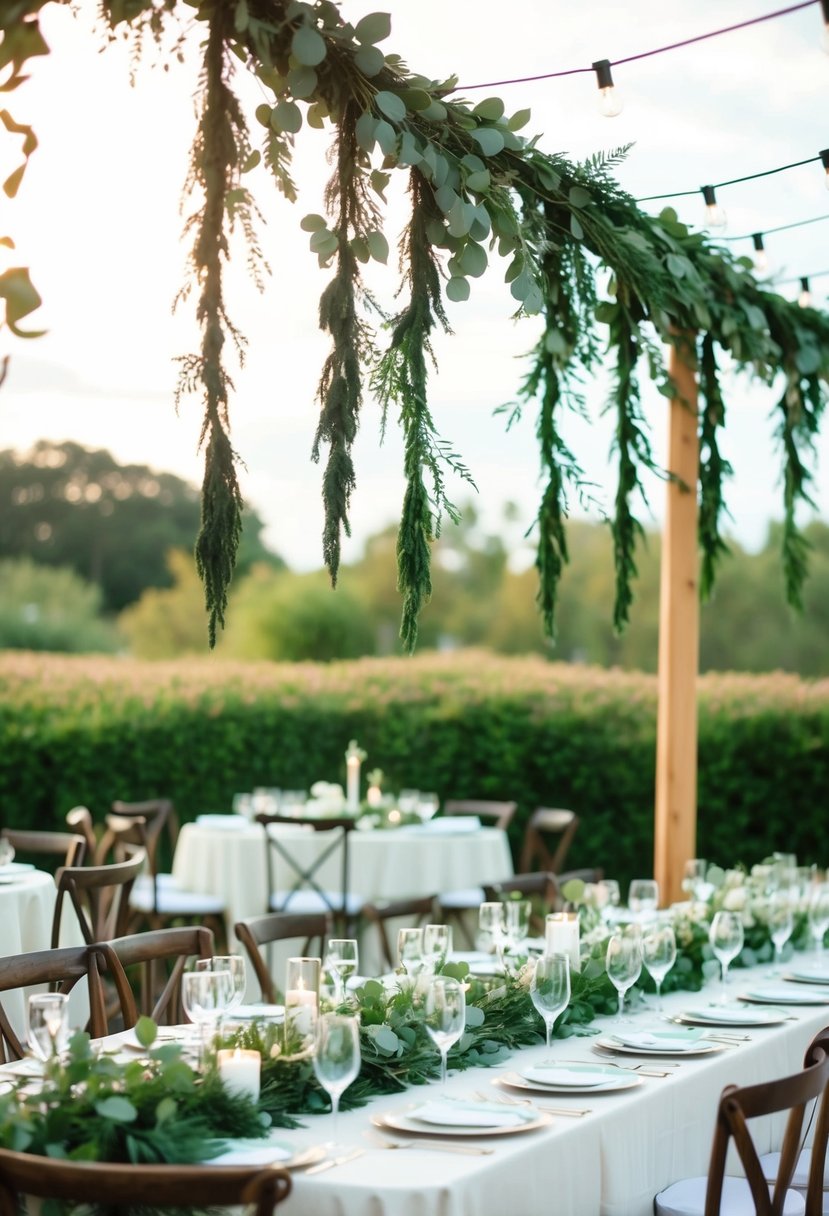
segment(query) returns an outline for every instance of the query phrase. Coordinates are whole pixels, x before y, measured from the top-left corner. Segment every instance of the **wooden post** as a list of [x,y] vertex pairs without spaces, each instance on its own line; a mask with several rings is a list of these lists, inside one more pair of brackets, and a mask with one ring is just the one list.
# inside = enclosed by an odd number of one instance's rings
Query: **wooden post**
[[670,372],[677,392],[670,404],[668,468],[683,484],[668,482],[661,560],[654,854],[654,875],[659,884],[661,903],[668,904],[683,898],[681,886],[684,862],[696,855],[697,706],[696,696],[699,644],[699,598],[697,542],[697,494],[699,459],[695,335],[688,333],[687,342],[670,349]]

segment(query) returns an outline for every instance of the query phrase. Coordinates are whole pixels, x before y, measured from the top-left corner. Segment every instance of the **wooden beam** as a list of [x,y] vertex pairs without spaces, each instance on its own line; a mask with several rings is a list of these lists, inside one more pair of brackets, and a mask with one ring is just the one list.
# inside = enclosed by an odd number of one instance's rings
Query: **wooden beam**
[[688,333],[686,342],[671,348],[670,371],[677,393],[670,404],[668,468],[679,481],[668,482],[665,524],[662,541],[660,603],[654,853],[654,875],[659,884],[661,901],[665,905],[683,898],[681,884],[685,862],[696,855],[697,732],[697,687],[699,645],[699,601],[697,531],[697,494],[699,457],[695,335]]

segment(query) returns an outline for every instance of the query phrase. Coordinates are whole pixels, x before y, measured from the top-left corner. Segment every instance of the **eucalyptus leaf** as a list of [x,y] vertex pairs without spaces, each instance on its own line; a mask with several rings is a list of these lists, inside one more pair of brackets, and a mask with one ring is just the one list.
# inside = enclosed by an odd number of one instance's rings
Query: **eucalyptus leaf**
[[531,109],[523,109],[516,112],[508,121],[509,130],[514,132],[519,130],[526,126],[531,117]]
[[459,200],[458,195],[451,187],[444,185],[435,191],[435,200],[439,208],[444,214],[448,215]]
[[469,241],[460,256],[459,263],[462,272],[466,275],[476,278],[484,274],[487,267],[487,255],[483,247],[473,241]]
[[445,122],[448,113],[445,105],[438,100],[432,99],[429,106],[421,112],[421,116],[431,122],[436,123],[441,123]]
[[449,278],[446,284],[446,294],[448,298],[454,302],[463,302],[469,299],[470,293],[470,284],[466,278],[459,276],[454,276]]
[[474,115],[488,122],[495,122],[503,116],[505,107],[503,101],[496,97],[490,97],[482,101],[475,105],[472,111]]
[[592,197],[588,191],[581,186],[575,185],[570,188],[568,195],[568,200],[571,206],[579,208],[583,208],[589,205],[592,201]]
[[365,45],[373,45],[388,38],[391,32],[391,14],[380,12],[368,14],[360,19],[354,28],[356,40]]
[[381,90],[376,93],[374,100],[377,107],[391,121],[399,123],[405,120],[406,114],[406,107],[404,101],[395,93],[385,90]]
[[579,219],[574,212],[570,217],[570,231],[575,240],[579,241],[583,240],[585,235],[583,227]]
[[497,129],[489,127],[477,128],[471,132],[472,137],[481,149],[485,156],[495,156],[504,149],[505,143],[503,134]]
[[415,112],[423,112],[427,110],[431,104],[432,99],[429,93],[422,89],[410,88],[402,89],[400,95],[404,102],[408,110]]
[[374,260],[383,264],[387,263],[389,252],[389,247],[388,242],[384,234],[380,230],[375,230],[365,234],[370,254]]
[[137,1109],[129,1099],[121,1095],[112,1095],[95,1103],[95,1110],[100,1117],[119,1123],[133,1122],[137,1116]]
[[309,127],[316,129],[324,129],[324,120],[327,115],[327,107],[320,102],[316,102],[309,107],[306,116],[306,121]]
[[327,51],[325,40],[318,31],[307,25],[302,25],[294,33],[291,46],[292,54],[301,65],[308,67],[315,67],[324,61]]
[[291,69],[288,74],[287,81],[289,90],[295,98],[306,99],[313,95],[318,85],[318,77],[316,71],[310,66]]
[[315,213],[309,213],[300,220],[300,226],[302,230],[309,232],[314,232],[327,227],[327,220],[322,216]]
[[491,178],[489,171],[485,169],[484,170],[471,173],[466,176],[466,186],[471,190],[477,193],[482,193],[490,190]]
[[146,1048],[150,1047],[157,1037],[157,1027],[155,1022],[149,1017],[141,1015],[135,1025],[134,1032],[137,1040],[142,1047]]
[[375,136],[378,143],[385,156],[391,156],[396,152],[397,146],[397,135],[394,128],[389,123],[381,119],[376,122],[375,129]]
[[356,65],[366,77],[371,78],[379,74],[385,64],[385,58],[381,50],[374,46],[365,45],[358,48],[354,57]]
[[292,101],[285,99],[281,99],[271,112],[271,125],[274,131],[295,134],[300,130],[302,125],[302,114],[298,106]]
[[376,129],[379,121],[368,111],[364,111],[357,120],[355,126],[355,134],[359,146],[369,153],[373,150],[376,142]]

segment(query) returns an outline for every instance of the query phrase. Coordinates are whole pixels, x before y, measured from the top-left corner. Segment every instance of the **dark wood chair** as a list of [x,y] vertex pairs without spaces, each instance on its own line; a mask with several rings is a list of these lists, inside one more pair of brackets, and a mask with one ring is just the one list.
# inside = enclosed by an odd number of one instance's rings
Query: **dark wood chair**
[[[95,1038],[107,1034],[107,1028],[98,954],[86,945],[53,950],[30,952],[0,959],[0,992],[10,992],[39,985],[48,985],[52,990],[68,994],[80,980],[88,979],[90,1016],[88,1026],[89,1033]],[[26,1049],[16,1033],[6,1012],[0,1002],[0,1061],[23,1058]]]
[[[580,823],[578,815],[570,809],[539,807],[532,814],[526,827],[518,864],[521,871],[527,873],[535,871],[551,872],[557,875],[563,870],[566,857]],[[547,844],[550,836],[558,838],[554,852]]]
[[181,1005],[181,976],[190,957],[209,958],[214,954],[214,940],[210,929],[200,926],[183,926],[150,930],[113,939],[99,945],[103,968],[111,981],[120,1010],[122,1024],[125,1029],[134,1026],[140,1014],[150,1015],[157,1024],[178,1025],[186,1020]]
[[376,927],[378,933],[382,955],[385,963],[389,970],[393,970],[397,965],[396,952],[389,941],[386,926],[388,921],[395,919],[408,918],[408,923],[414,927],[432,922],[435,915],[435,896],[420,897],[379,904],[365,904],[363,910],[363,916],[366,922]]
[[21,1198],[26,1195],[65,1202],[69,1207],[80,1204],[116,1213],[139,1207],[146,1209],[214,1209],[218,1207],[249,1205],[256,1216],[270,1216],[275,1206],[287,1197],[291,1189],[291,1176],[281,1168],[255,1166],[169,1165],[137,1165],[60,1160],[2,1149],[0,1153],[0,1216],[15,1216],[25,1208]]
[[[352,929],[362,911],[362,899],[350,893],[349,837],[355,826],[354,816],[302,817],[263,813],[256,816],[256,821],[263,827],[266,843],[266,871],[268,898],[268,911],[299,914],[323,914],[342,924],[347,932]],[[278,828],[304,826],[312,828],[315,833],[330,836],[309,866],[303,865],[291,850],[290,845]],[[316,877],[324,862],[338,855],[340,863],[340,881],[338,890],[325,889]],[[279,883],[280,866],[289,873],[288,883]]]
[[323,957],[325,941],[330,934],[331,918],[323,913],[270,913],[260,916],[243,919],[234,926],[235,935],[246,951],[256,974],[261,990],[262,1000],[272,1004],[278,1001],[278,992],[271,976],[270,969],[260,949],[274,943],[295,940],[303,942],[300,953],[307,957],[312,951],[312,946],[315,942],[318,948],[312,952],[312,957]]
[[130,855],[123,861],[106,865],[61,867],[55,875],[57,890],[52,929],[52,949],[56,948],[59,942],[61,919],[65,902],[71,903],[77,917],[85,941],[90,944],[123,935],[129,919],[129,894],[146,861],[145,851],[141,848],[129,849]]
[[560,902],[559,887],[555,875],[551,873],[540,872],[534,873],[518,874],[507,878],[498,883],[484,885],[485,900],[490,902],[507,900],[513,895],[518,895],[531,900],[533,907],[531,918],[531,930],[536,934],[545,934],[545,915],[557,910]]
[[82,834],[52,831],[4,828],[0,835],[12,845],[18,858],[22,857],[45,858],[51,858],[54,866],[77,866],[83,863],[86,853],[86,840]]
[[[803,1210],[801,1197],[790,1189],[799,1155],[806,1107],[814,1100],[819,1102],[806,1194],[805,1216],[820,1216],[823,1210],[824,1172],[829,1124],[829,1059],[826,1036],[823,1031],[812,1044],[807,1054],[807,1063],[802,1071],[782,1079],[746,1087],[728,1086],[723,1090],[718,1107],[708,1175],[677,1182],[655,1197],[654,1208],[656,1216],[728,1216],[732,1212],[756,1211],[757,1216],[783,1216]],[[766,1178],[748,1124],[752,1119],[788,1110],[777,1175],[771,1188]],[[732,1142],[746,1177],[725,1176],[726,1158]]]
[[507,831],[517,810],[517,803],[513,801],[467,800],[446,800],[443,806],[443,813],[445,817],[457,815],[464,816],[476,816],[488,825]]

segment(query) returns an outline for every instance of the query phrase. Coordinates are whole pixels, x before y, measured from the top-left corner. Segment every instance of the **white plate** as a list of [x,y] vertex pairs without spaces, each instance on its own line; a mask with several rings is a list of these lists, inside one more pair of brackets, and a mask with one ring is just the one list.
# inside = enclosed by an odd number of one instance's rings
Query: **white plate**
[[731,1026],[742,1027],[779,1025],[786,1020],[785,1016],[762,1010],[754,1010],[743,1008],[712,1008],[684,1010],[676,1016],[676,1020],[691,1025],[727,1027]]
[[676,1056],[709,1054],[723,1050],[722,1044],[716,1043],[700,1038],[691,1041],[681,1042],[675,1034],[670,1037],[672,1043],[664,1042],[660,1045],[647,1047],[627,1045],[620,1042],[612,1036],[603,1036],[596,1040],[597,1045],[605,1050],[618,1053],[645,1056]]
[[[621,1072],[618,1068],[585,1062],[581,1063],[570,1062],[553,1068],[527,1068],[519,1072],[509,1072],[492,1083],[541,1094],[546,1093],[566,1094],[593,1093],[631,1088],[641,1084],[641,1079],[633,1074]],[[568,1072],[573,1079],[566,1079],[563,1083],[543,1079],[546,1072],[551,1077]],[[580,1073],[584,1079],[578,1080]]]
[[260,1019],[272,1021],[284,1021],[284,1005],[261,1003],[251,1003],[242,1005],[231,1011],[226,1016],[227,1021]]
[[809,969],[805,968],[799,969],[793,969],[783,975],[784,980],[793,982],[829,985],[829,971],[826,967]]
[[[461,1125],[456,1123],[447,1124],[429,1123],[413,1116],[415,1111],[422,1108],[424,1104],[411,1104],[406,1106],[371,1117],[371,1122],[379,1128],[401,1132],[411,1135],[427,1136],[431,1135],[468,1137],[489,1136],[500,1136],[518,1134],[547,1126],[552,1122],[550,1114],[526,1108],[527,1117],[519,1123],[506,1126],[489,1127]],[[499,1110],[498,1106],[493,1106],[493,1110]]]
[[793,984],[789,986],[780,985],[773,987],[751,990],[738,994],[738,1000],[767,1004],[800,1005],[818,1005],[829,1004],[829,990],[814,991],[807,985],[797,985]]

